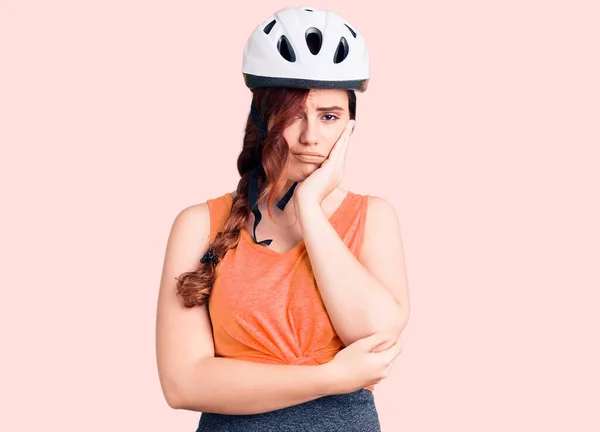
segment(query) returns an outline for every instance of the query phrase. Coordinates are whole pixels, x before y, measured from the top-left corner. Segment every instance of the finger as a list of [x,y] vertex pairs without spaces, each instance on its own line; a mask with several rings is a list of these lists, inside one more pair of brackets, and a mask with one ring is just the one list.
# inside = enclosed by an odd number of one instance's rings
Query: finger
[[348,123],[345,133],[346,131],[346,137],[343,143],[342,149],[342,155],[345,156],[347,152],[349,145],[349,143],[352,132],[354,125],[354,121],[352,120]]
[[332,159],[339,161],[344,159],[347,152],[350,137],[354,122],[354,120],[350,120],[334,146],[331,155]]
[[347,148],[352,132],[354,128],[355,122],[354,120],[350,120],[346,126],[346,128],[344,132],[345,136],[345,138],[343,142],[344,146]]
[[389,376],[390,373],[394,365],[394,359],[386,368],[386,373],[385,371],[386,377]]
[[332,147],[329,151],[329,153],[327,159],[331,160],[335,160],[337,159],[337,155],[342,144],[342,143],[345,139],[345,129],[340,135]]
[[344,129],[340,135],[334,146],[334,149],[338,149],[347,143],[348,141],[349,136],[350,136],[354,121],[350,120],[346,125]]
[[401,354],[403,346],[402,341],[400,338],[395,342],[395,344],[389,348],[388,352],[389,356],[388,358],[390,362],[391,362]]
[[363,343],[368,350],[371,351],[378,347],[378,346],[390,341],[391,340],[390,336],[386,333],[382,332],[377,332],[367,337],[362,339]]
[[392,340],[388,339],[388,344],[383,345],[383,349],[381,349],[383,361],[388,364],[398,357],[402,351],[402,344],[400,340],[390,341]]
[[[394,345],[394,341],[390,339],[385,339],[385,341],[376,346],[371,352],[375,353],[376,352],[386,352],[391,349]],[[389,356],[388,354],[384,354],[385,357]]]
[[342,153],[342,162],[345,163],[349,147],[350,137],[351,139],[352,132],[354,128],[355,121],[353,119],[352,121],[348,123],[352,123],[352,125],[349,129],[345,143]]
[[360,342],[364,347],[370,351],[377,347],[387,340],[388,340],[383,333],[378,332],[361,339]]

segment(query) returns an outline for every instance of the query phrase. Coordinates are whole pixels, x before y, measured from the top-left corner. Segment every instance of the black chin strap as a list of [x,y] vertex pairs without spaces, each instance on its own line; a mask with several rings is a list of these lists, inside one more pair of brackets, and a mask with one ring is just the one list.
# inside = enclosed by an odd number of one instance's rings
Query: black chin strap
[[[258,208],[259,184],[259,175],[262,168],[262,162],[251,170],[248,189],[248,201],[252,212],[254,216],[253,236],[255,243],[266,245],[271,245],[272,238],[258,242],[256,238],[256,229],[262,218],[261,212]],[[258,111],[252,102],[251,109],[251,113],[253,120],[259,131],[259,141],[257,145],[257,151],[260,161],[262,154],[262,145],[267,134],[267,128],[266,121],[261,121]],[[277,204],[277,206],[282,212],[290,200],[298,183],[296,181]]]

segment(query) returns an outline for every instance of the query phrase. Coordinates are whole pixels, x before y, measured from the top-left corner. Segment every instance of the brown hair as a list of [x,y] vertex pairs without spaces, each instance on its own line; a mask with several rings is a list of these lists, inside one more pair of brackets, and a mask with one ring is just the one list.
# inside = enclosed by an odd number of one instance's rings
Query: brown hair
[[[281,87],[254,89],[252,101],[262,119],[269,119],[269,127],[262,145],[262,151],[257,147],[259,143],[259,131],[250,114],[247,119],[242,150],[237,161],[238,172],[241,176],[233,202],[231,211],[222,229],[208,249],[221,260],[228,250],[237,246],[241,231],[246,226],[251,213],[247,194],[251,170],[262,162],[263,168],[259,175],[259,202],[267,197],[267,208],[270,216],[272,205],[287,183],[289,146],[283,137],[283,130],[293,123],[297,115],[302,113],[309,90]],[[186,307],[201,306],[208,300],[216,276],[215,265],[210,262],[201,262],[195,271],[182,273],[177,279],[177,293]],[[356,105],[356,97],[354,91],[348,90],[350,119],[355,119]]]

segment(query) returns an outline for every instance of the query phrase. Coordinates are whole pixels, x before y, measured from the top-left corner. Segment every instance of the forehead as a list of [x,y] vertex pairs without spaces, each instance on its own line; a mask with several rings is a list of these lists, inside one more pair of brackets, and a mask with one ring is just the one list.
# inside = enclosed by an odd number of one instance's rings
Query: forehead
[[309,109],[315,109],[322,107],[338,106],[346,109],[348,104],[348,99],[347,92],[342,89],[311,89],[306,100],[306,107]]

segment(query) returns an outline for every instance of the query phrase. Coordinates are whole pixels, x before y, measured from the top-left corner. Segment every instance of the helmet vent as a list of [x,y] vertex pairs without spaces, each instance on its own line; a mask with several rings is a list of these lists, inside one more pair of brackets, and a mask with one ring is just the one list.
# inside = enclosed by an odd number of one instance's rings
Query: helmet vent
[[305,9],[305,11],[309,12],[313,12],[313,10],[311,9]]
[[321,48],[322,44],[322,34],[320,30],[316,28],[312,27],[307,30],[305,34],[307,44],[310,51],[313,55],[318,54]]
[[347,57],[349,49],[348,48],[348,44],[345,38],[341,37],[339,44],[334,55],[334,63],[340,63]]
[[269,34],[272,29],[276,23],[276,20],[273,20],[266,26],[265,27],[263,30],[265,34]]
[[349,30],[351,32],[353,37],[356,38],[357,36],[356,32],[349,26],[346,24],[344,24]]
[[296,59],[294,51],[286,36],[282,35],[278,41],[277,48],[279,52],[283,58],[290,62],[295,62]]

